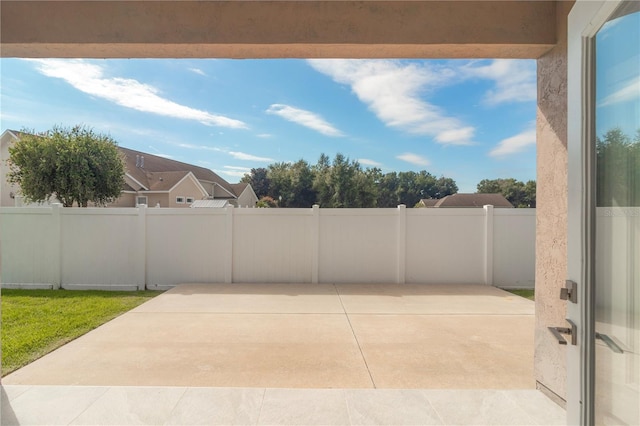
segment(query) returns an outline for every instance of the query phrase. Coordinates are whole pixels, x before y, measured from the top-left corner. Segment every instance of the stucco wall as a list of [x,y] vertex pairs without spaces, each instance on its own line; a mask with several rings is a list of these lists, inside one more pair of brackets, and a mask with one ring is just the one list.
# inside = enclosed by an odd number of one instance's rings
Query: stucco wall
[[566,399],[566,347],[559,345],[548,330],[548,326],[564,326],[566,315],[566,302],[559,299],[560,289],[564,284],[567,274],[567,73],[567,16],[574,2],[565,1],[558,2],[556,17],[558,38],[556,47],[538,59],[537,164],[536,276],[536,315],[534,367],[536,382],[563,399]]

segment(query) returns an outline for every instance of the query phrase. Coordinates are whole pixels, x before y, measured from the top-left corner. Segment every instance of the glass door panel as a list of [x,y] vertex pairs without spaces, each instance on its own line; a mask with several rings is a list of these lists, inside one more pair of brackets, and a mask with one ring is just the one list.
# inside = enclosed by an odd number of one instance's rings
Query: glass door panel
[[640,425],[640,1],[623,2],[595,36],[595,191],[595,338],[595,424]]

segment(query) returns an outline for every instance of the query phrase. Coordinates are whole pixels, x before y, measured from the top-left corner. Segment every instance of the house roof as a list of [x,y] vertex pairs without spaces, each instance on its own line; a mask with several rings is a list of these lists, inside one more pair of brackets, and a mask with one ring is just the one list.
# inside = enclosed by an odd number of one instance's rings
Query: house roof
[[434,207],[437,202],[441,200],[438,199],[421,199],[420,202],[426,207]]
[[231,187],[236,196],[238,197],[242,194],[249,184],[244,182],[239,182],[241,183],[230,184]]
[[[234,190],[228,182],[209,169],[143,152],[130,149],[118,146],[118,150],[124,154],[126,168],[131,177],[136,180],[145,187],[150,189],[151,184],[148,180],[147,173],[171,172],[191,172],[200,181],[204,181],[213,182],[231,193],[235,194]],[[135,164],[138,160],[138,156],[144,157],[144,164]]]
[[492,205],[498,208],[511,208],[515,207],[501,194],[495,193],[457,193],[455,194],[446,196],[436,201],[438,202],[432,207],[442,207],[446,208],[451,207],[482,207],[485,205]]
[[149,185],[148,187],[150,191],[169,191],[189,173],[189,171],[173,171],[171,172],[147,172],[147,177]]
[[190,208],[223,208],[228,206],[229,204],[228,200],[224,199],[215,199],[213,200],[196,200],[191,204]]

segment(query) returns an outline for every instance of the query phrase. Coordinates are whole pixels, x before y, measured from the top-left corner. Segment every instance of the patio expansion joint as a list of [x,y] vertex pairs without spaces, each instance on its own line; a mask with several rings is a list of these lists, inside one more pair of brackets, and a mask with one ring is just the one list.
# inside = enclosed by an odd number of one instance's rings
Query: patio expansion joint
[[363,352],[362,348],[355,332],[349,316],[343,303],[342,298],[335,284],[333,284],[337,295],[343,310],[353,336],[355,340],[361,355],[371,381],[373,388],[376,389],[377,387],[368,364]]

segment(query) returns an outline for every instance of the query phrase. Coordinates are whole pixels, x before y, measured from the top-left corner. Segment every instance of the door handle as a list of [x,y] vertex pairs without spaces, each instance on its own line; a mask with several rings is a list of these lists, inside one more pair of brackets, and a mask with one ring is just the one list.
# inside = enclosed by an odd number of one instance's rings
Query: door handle
[[624,353],[624,350],[617,344],[615,342],[612,338],[605,334],[603,334],[596,332],[595,335],[596,339],[599,339],[603,341],[613,352],[618,353]]
[[577,345],[577,328],[576,324],[572,321],[568,319],[566,320],[570,327],[548,327],[549,331],[554,335],[560,345],[567,345],[567,341],[564,337],[563,334],[571,336],[571,345]]

